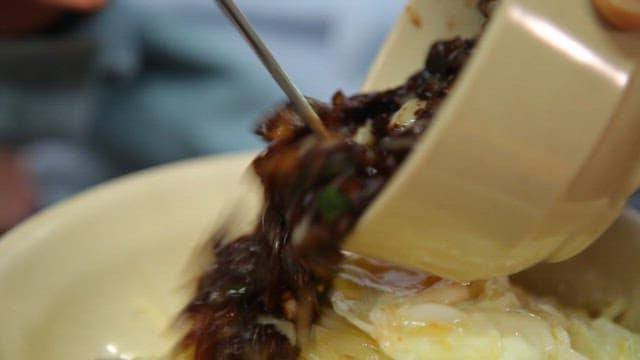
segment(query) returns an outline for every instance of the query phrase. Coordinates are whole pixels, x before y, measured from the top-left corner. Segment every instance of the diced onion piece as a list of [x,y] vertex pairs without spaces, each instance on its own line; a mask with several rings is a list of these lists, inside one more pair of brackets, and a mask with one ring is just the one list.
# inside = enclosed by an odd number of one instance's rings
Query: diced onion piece
[[355,134],[353,136],[353,140],[357,143],[365,146],[369,146],[373,145],[375,139],[372,132],[372,126],[370,121],[364,125],[359,127]]
[[392,128],[402,129],[412,125],[416,121],[416,117],[415,115],[416,111],[426,106],[426,101],[415,98],[411,98],[394,114],[389,123],[389,127]]

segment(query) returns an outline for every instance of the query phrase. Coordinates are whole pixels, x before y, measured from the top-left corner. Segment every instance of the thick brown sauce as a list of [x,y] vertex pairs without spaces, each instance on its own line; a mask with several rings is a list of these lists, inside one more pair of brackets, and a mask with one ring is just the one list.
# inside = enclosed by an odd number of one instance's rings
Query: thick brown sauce
[[[331,134],[330,139],[322,139],[314,135],[289,106],[283,107],[260,124],[257,131],[269,144],[268,148],[253,161],[253,168],[263,183],[265,201],[260,220],[251,233],[230,241],[223,235],[217,235],[210,241],[216,262],[199,278],[196,295],[183,311],[183,318],[189,322],[190,328],[180,344],[179,349],[193,351],[195,360],[229,359],[296,359],[300,352],[299,344],[293,344],[272,325],[259,323],[257,318],[267,316],[284,319],[294,323],[299,339],[303,339],[319,312],[341,259],[340,243],[369,204],[381,190],[425,130],[472,51],[475,40],[455,39],[435,43],[428,54],[424,69],[410,77],[404,85],[386,91],[345,97],[341,92],[334,94],[331,105],[313,104]],[[424,100],[426,105],[415,113],[416,120],[407,126],[390,126],[391,117],[410,97]],[[353,140],[354,134],[368,123],[374,139],[366,145]],[[402,279],[410,287],[416,282],[425,285],[438,279],[434,277],[409,276],[403,272]],[[384,276],[395,276],[387,271]]]

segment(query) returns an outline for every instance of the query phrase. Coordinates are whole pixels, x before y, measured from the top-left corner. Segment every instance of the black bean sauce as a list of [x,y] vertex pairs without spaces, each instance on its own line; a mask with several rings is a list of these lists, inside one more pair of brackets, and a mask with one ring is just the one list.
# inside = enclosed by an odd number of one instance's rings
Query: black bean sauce
[[[472,51],[475,40],[454,39],[435,43],[428,54],[424,69],[411,76],[405,84],[390,90],[347,97],[340,92],[335,94],[330,105],[312,102],[331,135],[327,140],[315,136],[288,104],[258,125],[257,133],[269,143],[268,148],[254,160],[252,166],[263,184],[265,201],[261,214],[261,220],[252,232],[232,241],[223,235],[215,236],[211,243],[216,262],[199,279],[196,295],[184,310],[182,315],[191,325],[179,347],[193,351],[195,360],[228,359],[297,359],[306,334],[318,316],[336,269],[342,258],[340,244],[368,205],[383,188],[430,122]],[[415,112],[415,121],[406,126],[393,126],[390,122],[393,116],[409,98],[424,101],[424,106]],[[272,325],[259,321],[265,317],[283,319],[295,324],[298,341],[293,343]],[[369,134],[368,141],[355,141],[354,137],[359,130]]]

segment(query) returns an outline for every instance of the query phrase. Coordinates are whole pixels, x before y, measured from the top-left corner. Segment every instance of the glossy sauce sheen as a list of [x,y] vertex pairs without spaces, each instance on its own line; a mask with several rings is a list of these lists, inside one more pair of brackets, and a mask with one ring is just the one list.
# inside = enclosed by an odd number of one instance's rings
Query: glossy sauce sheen
[[[428,126],[439,105],[448,93],[457,75],[471,54],[475,40],[454,39],[435,43],[428,54],[423,70],[410,77],[404,85],[386,91],[347,97],[340,92],[334,94],[331,105],[312,103],[331,135],[327,140],[315,136],[288,104],[258,125],[257,133],[269,143],[268,148],[253,161],[253,168],[263,184],[265,202],[259,222],[253,232],[236,239],[230,239],[222,232],[215,235],[210,242],[215,259],[199,279],[196,295],[183,311],[183,318],[189,325],[189,329],[179,346],[179,350],[192,352],[195,360],[224,359],[296,359],[304,345],[312,325],[319,317],[333,278],[343,258],[340,249],[341,243],[368,205],[381,190]],[[379,275],[395,277],[401,288],[410,291],[417,284],[428,285],[439,279],[416,274],[411,275],[382,271]],[[292,342],[273,325],[258,321],[265,316],[294,323],[296,341]],[[394,116],[408,100],[419,102],[410,121],[396,122]],[[377,282],[364,276],[361,281]],[[351,273],[355,278],[363,274]]]

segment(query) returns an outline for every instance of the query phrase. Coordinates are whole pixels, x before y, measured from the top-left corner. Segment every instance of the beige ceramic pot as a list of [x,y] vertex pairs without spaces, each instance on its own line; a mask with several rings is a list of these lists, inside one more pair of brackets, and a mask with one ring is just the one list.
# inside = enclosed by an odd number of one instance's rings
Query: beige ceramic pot
[[[640,77],[636,72],[637,61],[624,50],[637,44],[640,33],[621,36],[603,23],[589,0],[504,0],[494,13],[472,56],[428,130],[394,177],[365,214],[346,244],[347,249],[460,280],[469,280],[514,273],[541,261],[559,261],[573,256],[591,243],[616,219],[630,195],[640,184]],[[482,19],[470,2],[462,0],[430,1],[412,0],[379,55],[365,84],[365,90],[383,88],[400,83],[421,65],[430,44],[435,40],[459,35],[471,36],[479,31]]]

